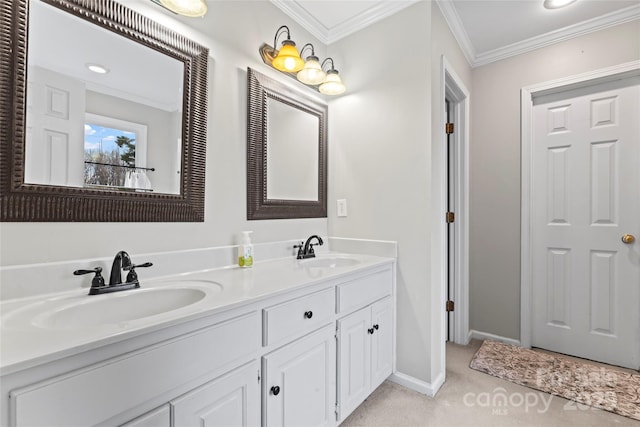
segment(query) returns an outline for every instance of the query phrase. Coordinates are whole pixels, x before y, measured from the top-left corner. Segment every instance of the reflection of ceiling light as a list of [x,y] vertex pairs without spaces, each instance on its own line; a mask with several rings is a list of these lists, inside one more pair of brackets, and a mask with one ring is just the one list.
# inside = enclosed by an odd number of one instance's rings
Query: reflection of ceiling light
[[109,70],[105,67],[101,65],[88,63],[86,66],[89,70],[95,73],[100,74],[105,74],[109,72]]
[[177,14],[189,17],[199,17],[204,16],[207,12],[207,6],[204,0],[150,0],[155,3],[156,3]]
[[556,9],[564,7],[578,0],[545,0],[544,3],[544,7],[547,9]]

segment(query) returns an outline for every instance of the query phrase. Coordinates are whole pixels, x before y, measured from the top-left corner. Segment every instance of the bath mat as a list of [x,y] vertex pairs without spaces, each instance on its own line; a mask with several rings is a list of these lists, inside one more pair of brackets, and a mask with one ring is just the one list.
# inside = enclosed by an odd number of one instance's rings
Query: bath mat
[[569,358],[523,348],[498,342],[486,340],[474,356],[470,364],[471,368],[508,381],[580,403],[601,409],[640,421],[640,374],[634,374],[610,368],[573,360]]

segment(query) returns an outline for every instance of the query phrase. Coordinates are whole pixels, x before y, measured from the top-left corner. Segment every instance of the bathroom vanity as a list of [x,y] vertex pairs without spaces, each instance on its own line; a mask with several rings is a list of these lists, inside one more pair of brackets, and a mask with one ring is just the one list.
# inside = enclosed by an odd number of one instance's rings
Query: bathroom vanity
[[142,288],[113,294],[86,296],[86,289],[2,301],[2,418],[0,424],[12,426],[54,425],[67,426],[91,425],[162,426],[212,425],[238,426],[271,425],[337,425],[395,370],[395,258],[327,253],[308,260],[281,258],[256,263],[250,270],[233,267],[205,270],[141,281]]

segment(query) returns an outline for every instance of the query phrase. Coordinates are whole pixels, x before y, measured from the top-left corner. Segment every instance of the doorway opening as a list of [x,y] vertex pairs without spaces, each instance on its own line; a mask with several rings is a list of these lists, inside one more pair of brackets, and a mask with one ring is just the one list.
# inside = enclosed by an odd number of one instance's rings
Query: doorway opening
[[443,294],[445,298],[445,337],[447,341],[465,345],[469,342],[468,289],[468,231],[469,227],[468,204],[469,118],[470,104],[469,93],[461,80],[443,56],[444,93],[442,100],[442,106],[445,119],[442,142],[447,147],[443,151],[443,182],[444,206],[446,210],[443,214],[446,226],[445,239],[445,258],[442,263],[445,274]]
[[446,160],[445,164],[446,170],[446,212],[445,219],[447,224],[446,228],[447,262],[446,274],[447,288],[447,292],[446,296],[447,300],[445,307],[447,314],[447,342],[454,341],[455,335],[455,320],[454,316],[455,304],[456,275],[455,236],[456,188],[456,180],[457,176],[456,165],[455,125],[457,121],[454,119],[455,113],[452,108],[454,103],[445,96],[445,115],[446,119],[445,130]]

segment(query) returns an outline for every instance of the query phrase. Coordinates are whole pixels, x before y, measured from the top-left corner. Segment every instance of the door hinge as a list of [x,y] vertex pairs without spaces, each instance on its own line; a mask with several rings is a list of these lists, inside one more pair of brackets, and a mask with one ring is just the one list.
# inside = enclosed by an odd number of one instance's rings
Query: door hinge
[[446,123],[445,126],[445,131],[447,135],[449,134],[453,134],[454,132],[454,123]]
[[336,403],[335,408],[336,420],[340,419],[339,418],[340,410],[339,412],[340,407],[339,403]]
[[450,300],[446,301],[446,311],[449,312],[453,312],[454,310],[454,301]]
[[446,212],[445,218],[447,223],[453,223],[455,219],[455,216],[454,212]]
[[261,376],[260,371],[259,369],[257,375],[258,384],[260,384],[261,380]]

